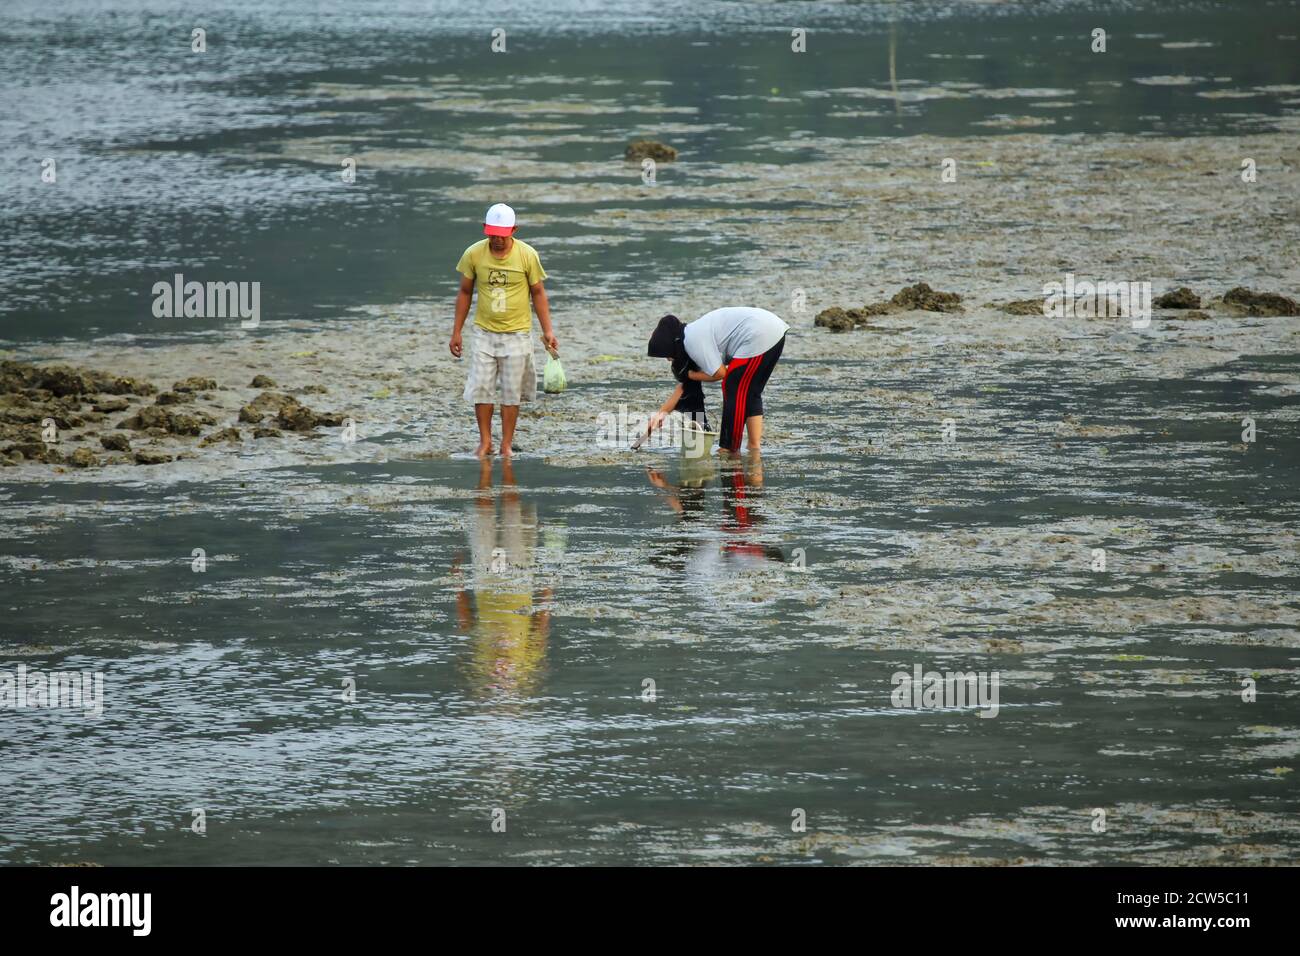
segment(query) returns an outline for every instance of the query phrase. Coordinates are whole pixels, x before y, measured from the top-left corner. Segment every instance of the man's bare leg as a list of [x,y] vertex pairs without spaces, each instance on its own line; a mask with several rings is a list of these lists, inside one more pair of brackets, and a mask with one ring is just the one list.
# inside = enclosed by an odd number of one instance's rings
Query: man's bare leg
[[749,450],[756,453],[760,450],[763,430],[763,416],[761,415],[747,417],[746,424]]
[[475,403],[475,412],[480,438],[479,444],[475,450],[475,455],[481,458],[492,455],[491,432],[492,415],[494,408],[493,404],[483,404]]
[[519,412],[519,405],[501,405],[502,438],[501,453],[503,458],[510,457],[512,453],[512,443]]

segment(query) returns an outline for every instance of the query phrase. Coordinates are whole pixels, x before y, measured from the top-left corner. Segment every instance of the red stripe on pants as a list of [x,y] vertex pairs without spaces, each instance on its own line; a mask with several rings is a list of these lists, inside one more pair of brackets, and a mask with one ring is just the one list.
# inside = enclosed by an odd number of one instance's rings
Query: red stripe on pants
[[747,391],[755,372],[761,363],[761,355],[748,360],[748,365],[742,377],[738,390],[735,414],[735,419],[733,423],[733,445],[730,451],[739,452],[744,428]]
[[[727,379],[739,370],[745,367],[752,359],[746,358],[734,358],[727,366],[725,370],[722,383],[724,395],[724,412],[723,419],[725,425],[725,390]],[[733,434],[735,430],[733,419]],[[733,415],[736,410],[733,406]],[[722,436],[722,440],[725,441],[725,436]]]

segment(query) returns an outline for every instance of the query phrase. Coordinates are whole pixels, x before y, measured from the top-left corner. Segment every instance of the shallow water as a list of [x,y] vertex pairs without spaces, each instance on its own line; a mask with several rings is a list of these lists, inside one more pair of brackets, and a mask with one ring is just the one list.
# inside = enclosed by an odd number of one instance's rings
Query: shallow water
[[[289,388],[326,383],[311,405],[358,416],[359,441],[289,436],[197,451],[174,465],[58,472],[39,464],[0,471],[0,666],[105,672],[104,716],[33,710],[0,712],[0,862],[191,863],[1296,863],[1300,620],[1300,322],[1162,313],[1140,334],[1124,320],[1049,320],[993,310],[1069,270],[1222,291],[1239,283],[1300,293],[1300,188],[1294,176],[1297,6],[1250,18],[1225,5],[947,4],[614,6],[514,10],[508,74],[484,51],[491,26],[416,14],[427,5],[222,5],[212,10],[213,53],[178,80],[191,14],[167,2],[116,15],[16,3],[0,14],[0,62],[22,81],[39,64],[46,80],[3,106],[3,161],[17,169],[53,137],[65,144],[57,193],[6,180],[1,334],[25,357],[69,360],[164,382],[209,373],[230,420],[260,371]],[[572,387],[524,412],[514,468],[466,460],[471,420],[456,398],[464,372],[444,355],[452,266],[483,206],[506,192],[517,202],[546,263]],[[764,460],[682,466],[673,450],[594,447],[597,414],[654,408],[667,385],[642,355],[646,317],[710,309],[722,295],[773,308],[792,319],[791,340],[771,384]],[[206,319],[161,327],[148,314],[150,285],[180,265],[193,278],[262,279],[266,328],[252,335]],[[902,314],[838,337],[811,326],[816,309],[880,299],[919,277],[966,295],[965,315]],[[893,707],[891,675],[923,670],[999,672],[999,713]],[[653,191],[618,154],[642,132],[683,148]],[[796,14],[830,50],[795,67],[762,51],[789,38],[770,24]],[[1080,40],[1102,14],[1117,38],[1101,60]],[[1243,195],[1234,178],[1244,149],[1260,160],[1261,188]],[[343,148],[361,156],[359,189],[336,181]],[[961,192],[944,192],[937,164],[961,156]],[[181,44],[162,70],[148,52],[165,40]]]
[[[1188,488],[1183,457],[1124,433],[1097,447],[1066,435],[1051,464],[1029,475],[1005,460],[1016,434],[946,444],[920,436],[861,458],[777,450],[754,463],[683,466],[670,451],[649,451],[611,467],[559,467],[525,456],[510,471],[455,459],[339,464],[156,487],[13,485],[5,496],[2,570],[12,653],[31,667],[105,670],[107,709],[100,719],[47,711],[6,713],[4,862],[683,862],[785,860],[1147,862],[1294,861],[1297,624],[1296,434],[1267,437],[1243,455],[1220,441],[1221,423],[1196,417],[1232,400],[1232,383],[1200,383],[1192,396],[1134,382],[1122,394],[1072,381],[1054,388],[1056,402],[1115,408],[1094,418],[1122,432],[1126,408],[1142,407],[1141,433],[1207,451],[1203,479]],[[931,669],[1000,671],[999,715],[891,707],[891,675],[919,664]],[[1255,675],[1262,692],[1254,705],[1239,700],[1241,678]],[[1063,367],[1021,369],[1023,377],[1062,381]],[[207,836],[187,832],[194,806],[207,811]],[[792,809],[808,811],[809,834],[790,834]],[[1110,813],[1105,838],[1089,830],[1097,805]],[[1090,571],[1091,548],[1107,548],[1108,572]],[[492,809],[506,810],[507,833],[490,832]],[[206,571],[191,570],[192,548],[206,549]],[[356,703],[339,700],[347,677],[356,679]],[[641,700],[645,679],[655,681],[656,701]]]
[[[153,283],[180,271],[193,280],[262,282],[263,320],[328,320],[351,308],[395,305],[438,289],[454,295],[454,265],[488,202],[540,176],[550,187],[518,202],[524,236],[544,247],[554,295],[576,308],[645,294],[645,271],[672,288],[701,275],[700,241],[715,246],[713,228],[733,229],[725,248],[710,248],[705,275],[728,275],[756,268],[742,210],[703,219],[689,234],[663,232],[635,219],[599,222],[611,199],[601,188],[640,186],[640,169],[620,158],[628,140],[650,134],[682,149],[681,162],[660,168],[658,201],[679,204],[671,186],[726,187],[737,164],[794,164],[820,155],[817,137],[995,136],[1024,131],[1142,136],[1240,134],[1286,129],[1300,99],[1300,11],[1294,2],[1255,4],[912,3],[814,4],[640,2],[516,4],[477,14],[449,4],[230,0],[205,5],[198,22],[187,3],[144,0],[107,14],[99,4],[13,0],[0,11],[0,60],[11,94],[0,107],[0,162],[7,171],[0,220],[0,342],[128,333],[150,339],[229,326],[215,319],[160,323],[151,313]],[[810,196],[759,188],[743,208],[807,208]],[[808,54],[790,52],[790,27],[810,30]],[[508,23],[506,54],[489,53],[491,29]],[[209,52],[190,52],[190,29],[206,23]],[[1104,55],[1090,52],[1090,31],[1102,25],[1111,37]],[[342,184],[340,161],[357,158],[358,182]],[[40,162],[57,159],[58,184],[42,183]],[[878,167],[895,161],[885,152],[862,160]]]

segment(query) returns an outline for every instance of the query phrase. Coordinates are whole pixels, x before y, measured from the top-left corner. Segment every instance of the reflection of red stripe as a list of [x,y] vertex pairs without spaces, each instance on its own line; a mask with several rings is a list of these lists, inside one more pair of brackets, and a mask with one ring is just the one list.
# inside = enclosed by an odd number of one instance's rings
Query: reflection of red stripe
[[759,356],[750,361],[742,377],[738,390],[735,417],[733,424],[733,444],[731,450],[736,452],[740,451],[741,437],[744,429],[747,392],[749,385],[756,370],[760,364]]
[[732,481],[736,499],[734,506],[737,524],[740,530],[747,529],[751,524],[747,507],[742,504],[746,499],[746,485],[741,471],[739,469],[734,472]]

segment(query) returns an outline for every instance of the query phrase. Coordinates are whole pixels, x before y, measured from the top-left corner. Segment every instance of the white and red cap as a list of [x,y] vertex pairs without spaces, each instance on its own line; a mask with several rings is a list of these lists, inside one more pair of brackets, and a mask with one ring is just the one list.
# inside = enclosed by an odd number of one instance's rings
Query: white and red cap
[[516,224],[516,215],[512,207],[502,203],[498,203],[490,207],[487,211],[484,223],[484,233],[489,236],[510,236]]

